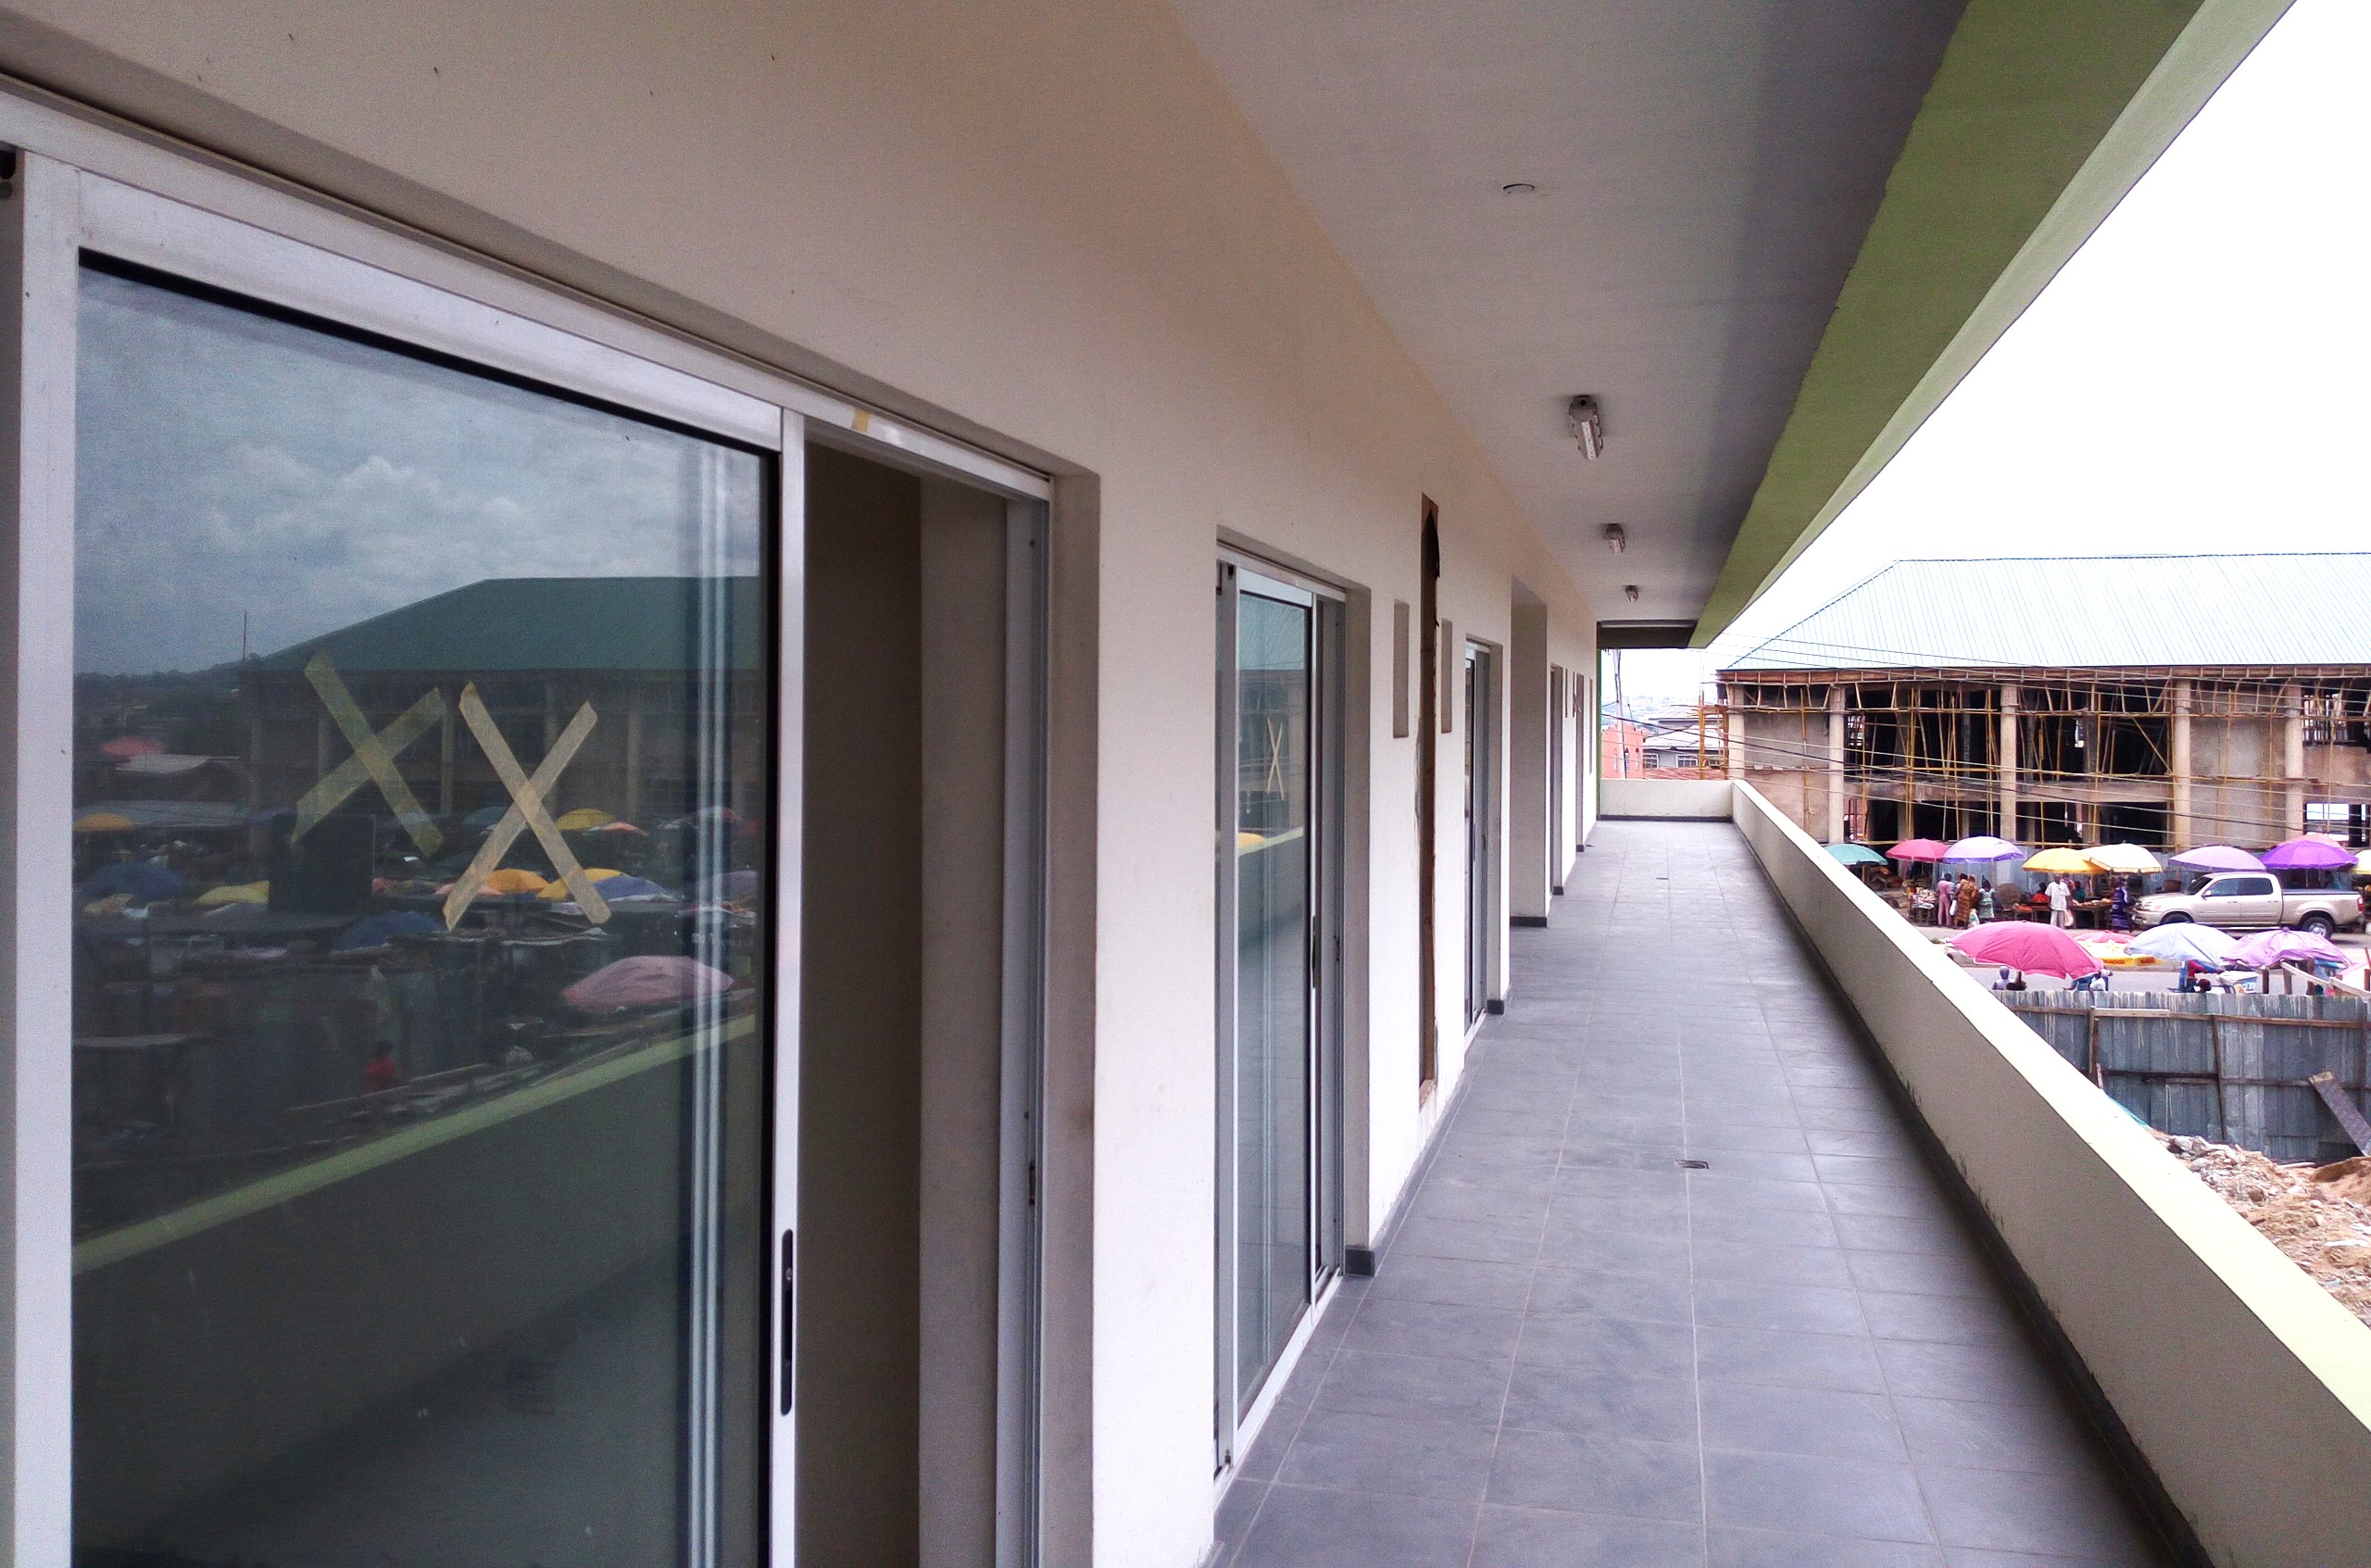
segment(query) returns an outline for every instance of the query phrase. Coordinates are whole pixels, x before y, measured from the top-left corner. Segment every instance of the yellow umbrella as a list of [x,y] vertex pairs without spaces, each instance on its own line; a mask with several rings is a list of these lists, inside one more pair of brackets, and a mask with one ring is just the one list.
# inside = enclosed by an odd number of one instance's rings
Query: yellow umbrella
[[75,831],[93,832],[130,831],[136,825],[129,819],[115,813],[100,811],[87,814],[76,821],[73,825]]
[[2069,874],[2089,874],[2096,869],[2083,851],[2071,848],[2054,847],[2040,851],[2022,863],[2023,869],[2040,872]]
[[[571,894],[564,881],[555,881],[541,889],[536,896],[542,900],[558,902],[571,897]],[[596,884],[623,874],[613,869],[593,868],[583,872],[587,880]]]
[[251,883],[221,885],[202,894],[194,900],[197,908],[213,908],[234,904],[265,904],[269,903],[270,881],[258,881]]
[[518,868],[503,868],[487,874],[483,884],[485,891],[499,896],[540,893],[547,884],[547,880],[535,872]]
[[584,807],[567,811],[557,819],[555,826],[563,832],[587,831],[606,826],[616,820],[613,815],[596,808]]

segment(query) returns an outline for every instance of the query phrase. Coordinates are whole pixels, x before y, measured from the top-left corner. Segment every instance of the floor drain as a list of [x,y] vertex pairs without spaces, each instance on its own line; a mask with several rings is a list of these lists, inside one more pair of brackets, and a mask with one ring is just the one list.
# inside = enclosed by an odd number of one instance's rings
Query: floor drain
[[1699,1159],[1682,1159],[1676,1161],[1679,1168],[1692,1170],[1710,1170],[1710,1161]]

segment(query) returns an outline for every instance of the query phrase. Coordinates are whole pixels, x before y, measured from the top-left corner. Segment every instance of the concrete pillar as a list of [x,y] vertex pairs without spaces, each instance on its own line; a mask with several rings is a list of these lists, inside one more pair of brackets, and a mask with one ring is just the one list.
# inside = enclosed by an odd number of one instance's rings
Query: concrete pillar
[[1827,822],[1826,843],[1843,842],[1846,834],[1845,788],[1846,721],[1844,686],[1830,684],[1827,704]]
[[2020,690],[2014,683],[2004,683],[2000,689],[1996,755],[1999,804],[1996,834],[2014,842],[2017,833]]
[[1509,815],[1510,913],[1518,924],[1546,924],[1555,876],[1551,862],[1549,787],[1550,726],[1547,606],[1519,599],[1511,605],[1507,668],[1509,734],[1507,749]]
[[2170,683],[2169,695],[2171,710],[2169,767],[2172,776],[2168,831],[2174,849],[2194,847],[2192,778],[2192,717],[2195,706],[2193,683],[2185,679]]
[[2301,834],[2304,830],[2305,796],[2304,730],[2301,689],[2294,684],[2282,687],[2278,733],[2283,749],[2282,777],[2289,782],[2286,789],[2284,826],[2271,837],[2276,841]]

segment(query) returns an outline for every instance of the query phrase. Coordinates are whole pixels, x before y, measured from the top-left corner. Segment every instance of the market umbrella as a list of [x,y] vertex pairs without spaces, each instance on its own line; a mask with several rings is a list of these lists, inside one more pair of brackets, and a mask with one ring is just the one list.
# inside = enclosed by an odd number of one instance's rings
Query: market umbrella
[[2227,961],[2230,966],[2258,969],[2270,968],[2287,962],[2326,962],[2344,967],[2353,962],[2352,956],[2313,932],[2277,929],[2257,934],[2236,944]]
[[2315,837],[2300,837],[2286,841],[2266,851],[2261,859],[2264,868],[2274,870],[2324,870],[2352,866],[2356,859],[2352,852]]
[[2131,951],[2176,963],[2196,961],[2207,968],[2220,970],[2239,940],[2219,928],[2188,921],[2160,925],[2134,936],[2128,945]]
[[2139,846],[2126,843],[2101,845],[2082,852],[2092,866],[2100,872],[2120,874],[2139,874],[2153,873],[2162,870],[2160,862],[2150,851]]
[[1937,840],[1919,838],[1900,842],[1887,852],[1891,859],[1906,862],[1934,862],[1944,859],[1950,847]]
[[168,867],[150,860],[119,861],[102,868],[75,890],[78,900],[91,901],[119,893],[130,895],[135,901],[147,902],[178,897],[183,889],[182,878]]
[[2174,864],[2198,870],[2214,872],[2238,871],[2262,871],[2266,869],[2264,861],[2247,851],[2227,846],[2210,845],[2193,847],[2171,857]]
[[1837,860],[1849,867],[1866,865],[1885,865],[1886,857],[1863,844],[1848,842],[1825,845],[1825,851]]
[[137,735],[126,735],[102,743],[97,748],[103,755],[119,759],[127,759],[141,756],[163,753],[167,749],[163,743],[149,737]]
[[2074,978],[2102,972],[2101,961],[2066,933],[2051,925],[2013,922],[1980,925],[1959,933],[1951,938],[1948,945],[1979,962],[2007,966],[2026,972]]
[[643,955],[622,959],[594,972],[561,992],[565,1001],[581,1011],[596,1014],[617,1012],[633,1008],[679,1004],[728,991],[734,984],[730,976],[697,960],[679,956]]
[[2355,873],[2359,875],[2371,876],[2371,849],[2365,849],[2358,858],[2355,867]]
[[603,827],[616,820],[612,814],[596,808],[582,807],[565,812],[557,819],[554,825],[563,832],[591,831]]
[[367,915],[345,929],[332,944],[332,951],[369,950],[386,947],[400,936],[434,935],[444,929],[442,922],[416,910],[390,910]]
[[2063,847],[2054,847],[2040,851],[2024,861],[2022,870],[2058,874],[2090,874],[2095,868],[2083,850]]
[[135,824],[132,820],[118,813],[97,811],[86,814],[74,822],[73,828],[79,832],[119,832],[134,830]]
[[2018,846],[1998,837],[1989,835],[1977,835],[1958,841],[1951,846],[1942,859],[1948,861],[1979,863],[1995,862],[2022,858],[2026,852]]

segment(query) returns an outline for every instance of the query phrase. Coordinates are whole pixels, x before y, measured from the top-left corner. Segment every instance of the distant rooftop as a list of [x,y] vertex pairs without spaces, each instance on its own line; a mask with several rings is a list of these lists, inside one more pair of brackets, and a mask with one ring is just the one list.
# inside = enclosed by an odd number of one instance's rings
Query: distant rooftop
[[1726,671],[1985,668],[2177,668],[2371,665],[2371,552],[1901,560],[1879,571],[1810,615],[1723,666]]
[[723,613],[728,660],[733,669],[761,669],[765,605],[760,578],[618,577],[486,579],[425,598],[264,657],[257,662],[263,671],[299,671],[318,649],[345,672],[451,671],[471,674],[581,671],[670,671],[696,668],[705,656],[697,634],[705,602]]

